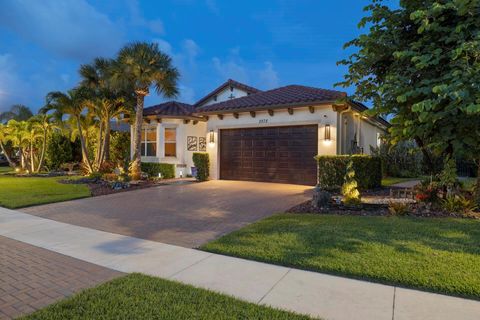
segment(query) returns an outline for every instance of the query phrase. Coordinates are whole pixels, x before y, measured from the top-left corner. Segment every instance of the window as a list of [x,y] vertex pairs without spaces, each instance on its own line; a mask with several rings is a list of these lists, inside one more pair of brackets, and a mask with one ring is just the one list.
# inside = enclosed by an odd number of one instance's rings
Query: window
[[156,128],[146,128],[142,129],[142,135],[141,139],[142,143],[141,148],[141,155],[144,156],[152,156],[152,157],[156,156],[157,146],[157,139]]
[[165,157],[176,157],[176,128],[165,128],[164,147],[165,153]]

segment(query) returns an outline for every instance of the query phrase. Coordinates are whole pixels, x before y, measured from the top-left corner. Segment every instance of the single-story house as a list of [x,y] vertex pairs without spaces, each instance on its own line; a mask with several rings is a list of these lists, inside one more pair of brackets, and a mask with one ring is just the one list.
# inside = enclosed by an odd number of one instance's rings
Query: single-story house
[[390,124],[382,118],[365,116],[362,112],[368,109],[363,104],[347,99],[347,93],[298,85],[290,85],[270,90],[263,91],[232,80],[229,80],[192,105],[175,101],[158,104],[144,109],[144,125],[142,133],[142,161],[176,164],[176,176],[185,176],[191,173],[193,165],[192,156],[193,152],[207,152],[210,157],[210,179],[243,180],[288,183],[312,185],[316,183],[316,162],[313,156],[364,153],[369,154],[371,148],[380,145],[380,137]]

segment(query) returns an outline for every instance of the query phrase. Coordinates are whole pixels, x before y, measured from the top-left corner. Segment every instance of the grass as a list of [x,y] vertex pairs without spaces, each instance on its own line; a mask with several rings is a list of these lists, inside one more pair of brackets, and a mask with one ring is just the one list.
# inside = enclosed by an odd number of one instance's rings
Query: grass
[[382,186],[386,187],[391,186],[395,184],[410,181],[414,180],[418,180],[421,178],[408,178],[390,177],[386,177],[382,179]]
[[442,218],[370,217],[323,215],[306,215],[281,214],[263,220],[204,245],[201,249],[212,252],[303,269],[329,273],[370,280],[383,283],[421,289],[429,291],[480,299],[480,222],[475,220]]
[[64,178],[61,177],[18,177],[10,175],[0,175],[0,206],[6,207],[11,209],[16,208],[62,201],[86,197],[89,197],[91,194],[88,186],[81,184],[62,184],[57,181]]
[[0,174],[8,173],[13,171],[11,167],[7,166],[0,166]]
[[233,319],[310,319],[309,317],[241,301],[228,296],[170,281],[138,274],[131,274],[111,281],[92,289],[88,289],[74,296],[49,306],[24,318],[26,319]]

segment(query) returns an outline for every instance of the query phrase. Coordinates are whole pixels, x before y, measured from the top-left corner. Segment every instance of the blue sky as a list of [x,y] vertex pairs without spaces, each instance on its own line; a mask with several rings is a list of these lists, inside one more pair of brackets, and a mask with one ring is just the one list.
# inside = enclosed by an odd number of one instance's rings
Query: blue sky
[[[336,62],[349,54],[342,49],[343,44],[360,34],[356,24],[364,14],[363,7],[368,4],[368,0],[309,1],[305,0],[263,1],[197,0],[168,0],[156,1],[110,0],[94,1],[88,0],[2,0],[0,7],[0,112],[15,103],[23,103],[35,110],[43,105],[45,96],[49,91],[66,90],[75,86],[78,80],[77,70],[80,64],[89,62],[96,56],[113,57],[121,46],[132,41],[146,41],[157,42],[162,50],[171,55],[175,64],[181,72],[179,100],[192,103],[229,78],[263,89],[267,89],[290,84],[299,84],[332,89],[334,84],[342,79],[346,69],[336,66]],[[153,94],[147,98],[146,104],[151,105],[163,101],[162,97]],[[352,93],[351,89],[336,88]]]

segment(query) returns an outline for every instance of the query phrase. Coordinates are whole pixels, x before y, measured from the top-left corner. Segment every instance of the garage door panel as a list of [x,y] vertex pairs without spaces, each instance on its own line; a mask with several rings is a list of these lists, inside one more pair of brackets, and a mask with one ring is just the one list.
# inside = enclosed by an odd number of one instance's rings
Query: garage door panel
[[220,130],[220,178],[224,179],[306,184],[314,185],[316,181],[316,163],[313,158],[317,153],[318,125],[298,126],[255,128],[227,129]]

